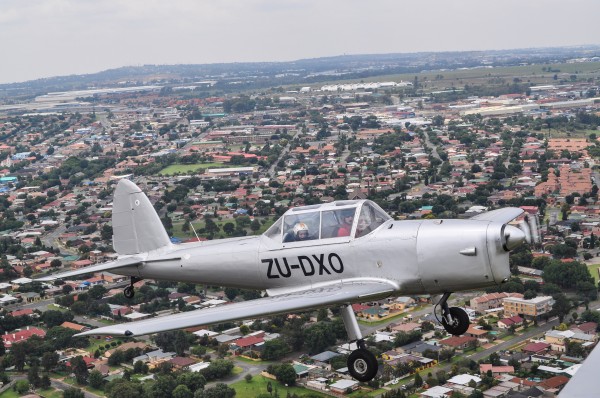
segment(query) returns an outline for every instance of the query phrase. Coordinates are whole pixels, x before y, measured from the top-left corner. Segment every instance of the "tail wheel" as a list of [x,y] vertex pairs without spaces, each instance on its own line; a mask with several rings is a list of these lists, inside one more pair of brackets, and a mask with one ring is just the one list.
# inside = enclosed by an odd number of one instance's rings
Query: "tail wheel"
[[[441,323],[447,332],[451,334],[456,336],[464,334],[467,331],[470,324],[469,318],[467,314],[463,309],[456,307],[450,307],[447,314],[443,314]],[[448,315],[452,319],[448,322]]]
[[355,379],[361,382],[367,382],[373,379],[377,375],[378,364],[374,354],[364,348],[360,348],[351,353],[348,359],[347,364],[350,375]]

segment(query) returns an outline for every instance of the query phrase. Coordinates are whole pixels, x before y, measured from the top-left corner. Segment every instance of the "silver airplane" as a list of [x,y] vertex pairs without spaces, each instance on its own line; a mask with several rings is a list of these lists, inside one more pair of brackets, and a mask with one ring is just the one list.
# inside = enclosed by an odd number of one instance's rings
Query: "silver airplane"
[[224,306],[187,312],[135,322],[97,328],[77,335],[110,335],[133,336],[218,323],[339,305],[349,341],[357,343],[357,349],[348,357],[348,370],[354,378],[362,382],[372,380],[377,372],[377,359],[367,348],[351,305],[357,302],[369,302],[395,296],[425,294],[442,295],[438,304],[442,325],[449,334],[458,335],[465,333],[469,325],[469,318],[462,308],[448,306],[447,301],[452,292],[485,288],[501,284],[510,279],[509,252],[525,242],[534,241],[538,236],[535,222],[522,222],[516,226],[507,224],[524,213],[520,208],[505,208],[484,213],[465,220],[443,219],[395,221],[376,204],[368,200],[352,200],[291,208],[262,235],[173,245],[158,216],[146,195],[131,181],[124,179],[118,182],[114,195],[112,219],[114,249],[119,255],[115,261],[39,278],[46,281],[90,273],[107,271],[131,277],[131,283],[123,292],[128,299],[134,296],[133,284],[143,278],[265,290],[268,297]]

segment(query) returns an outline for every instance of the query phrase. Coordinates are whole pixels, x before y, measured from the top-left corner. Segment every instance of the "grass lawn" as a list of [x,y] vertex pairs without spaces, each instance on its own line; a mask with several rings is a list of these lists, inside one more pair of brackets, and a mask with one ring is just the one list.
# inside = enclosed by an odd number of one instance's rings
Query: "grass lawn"
[[62,398],[63,396],[63,392],[52,388],[48,389],[42,390],[37,390],[38,393],[46,398]]
[[600,280],[598,272],[598,270],[600,267],[600,263],[596,264],[590,264],[588,265],[588,269],[590,273],[595,280],[596,286]]
[[0,398],[18,398],[20,395],[16,392],[12,390],[12,388],[4,392],[5,393],[0,394]]
[[47,306],[48,310],[52,310],[56,311],[65,312],[69,310],[67,308],[63,308],[55,305],[56,304],[50,304]]
[[232,373],[235,375],[237,375],[243,372],[244,369],[238,366],[235,366],[233,369]]
[[233,165],[226,165],[220,162],[211,162],[213,163],[191,164],[188,165],[184,164],[171,165],[165,168],[158,173],[160,175],[173,175],[177,173],[181,173],[183,174],[197,171],[201,169],[215,168],[219,168],[236,167]]
[[250,383],[248,383],[244,380],[238,382],[230,385],[230,386],[236,390],[236,398],[253,398],[262,393],[268,393],[267,388],[267,384],[270,380],[273,390],[278,389],[279,396],[285,397],[289,391],[290,394],[296,394],[301,397],[310,392],[311,394],[323,397],[328,396],[314,391],[298,387],[286,387],[277,381],[268,379],[262,376],[254,376]]
[[256,360],[256,361],[251,359],[240,356],[239,356],[235,358],[238,362],[239,361],[250,364],[259,364],[257,363],[264,364],[269,364],[273,363],[269,361]]
[[[370,397],[374,397],[382,395],[384,393],[388,392],[388,390],[384,389],[378,389],[367,393],[365,394]],[[358,390],[346,396],[351,397],[360,396],[360,397],[364,396],[365,392],[366,391],[360,390]]]

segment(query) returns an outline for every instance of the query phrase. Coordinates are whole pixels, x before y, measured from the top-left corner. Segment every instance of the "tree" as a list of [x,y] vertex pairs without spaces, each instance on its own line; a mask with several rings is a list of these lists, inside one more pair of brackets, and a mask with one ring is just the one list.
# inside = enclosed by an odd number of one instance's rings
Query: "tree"
[[552,311],[555,315],[559,317],[559,322],[563,322],[564,318],[569,312],[571,308],[571,303],[569,299],[565,295],[561,293],[562,294],[557,294],[554,298],[555,302],[553,306]]
[[183,356],[185,351],[190,348],[190,344],[186,334],[182,330],[178,330],[175,335],[175,340],[173,343],[175,351],[179,356]]
[[415,373],[414,382],[414,386],[417,387],[417,388],[422,386],[423,384],[423,380],[419,373]]
[[31,385],[35,388],[39,388],[41,384],[41,379],[39,375],[39,369],[37,365],[34,365],[29,368],[28,373],[28,380]]
[[117,379],[112,381],[105,386],[105,390],[107,397],[112,398],[138,398],[142,396],[150,396],[152,392],[148,391],[143,393],[142,391],[141,384],[132,382],[122,379]]
[[183,385],[187,386],[190,391],[194,391],[201,390],[206,384],[206,380],[203,375],[196,372],[185,372],[178,375],[176,381],[177,385]]
[[20,342],[20,343],[12,345],[11,350],[11,355],[13,359],[13,363],[15,367],[18,371],[23,371],[27,355],[27,346],[26,342]]
[[233,234],[235,230],[235,226],[233,223],[229,222],[228,222],[224,224],[222,228],[225,233],[230,236],[233,235]]
[[223,383],[217,383],[214,387],[203,390],[200,390],[195,393],[194,398],[232,398],[236,395],[236,391],[232,388]]
[[155,397],[171,397],[172,393],[176,386],[174,378],[170,375],[159,375],[152,387],[152,391]]
[[179,385],[173,390],[172,397],[175,398],[193,398],[193,394],[187,386],[183,385]]
[[304,341],[310,353],[314,353],[321,352],[336,342],[336,337],[332,330],[331,322],[320,322],[311,326],[304,330]]
[[74,374],[78,384],[84,385],[88,383],[87,382],[89,374],[87,366],[82,356],[78,356],[71,359],[70,364],[71,369]]
[[44,374],[41,379],[40,386],[41,389],[49,389],[51,386],[51,381],[48,375],[46,374]]
[[278,367],[276,377],[278,381],[285,385],[291,386],[295,384],[296,378],[296,373],[292,365],[288,363],[285,363]]
[[20,394],[23,394],[30,390],[30,385],[28,381],[26,380],[17,380],[13,388],[14,388],[14,390]]
[[261,357],[264,360],[277,360],[285,356],[289,352],[289,348],[285,342],[281,339],[274,339],[268,341],[264,343],[263,351]]
[[247,383],[250,383],[252,381],[253,377],[251,374],[246,374],[244,378]]
[[88,382],[89,380],[89,385],[94,388],[99,389],[101,388],[104,382],[104,377],[100,371],[96,370],[92,370],[94,371],[90,372]]

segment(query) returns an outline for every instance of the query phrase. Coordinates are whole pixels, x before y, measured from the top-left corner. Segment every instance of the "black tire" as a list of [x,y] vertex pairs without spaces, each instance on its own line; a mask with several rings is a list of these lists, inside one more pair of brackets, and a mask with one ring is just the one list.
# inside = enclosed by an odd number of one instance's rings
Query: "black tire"
[[133,286],[127,286],[124,290],[123,292],[124,296],[128,299],[132,299],[133,298],[135,293],[134,290]]
[[457,307],[450,307],[449,310],[450,315],[453,320],[453,322],[449,324],[444,316],[442,319],[442,324],[446,331],[451,334],[457,336],[464,334],[468,329],[470,323],[468,315],[465,310]]
[[348,356],[347,364],[350,375],[355,379],[361,382],[367,382],[371,380],[377,375],[378,365],[375,355],[366,349],[362,348],[354,351]]

